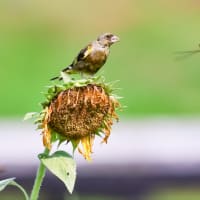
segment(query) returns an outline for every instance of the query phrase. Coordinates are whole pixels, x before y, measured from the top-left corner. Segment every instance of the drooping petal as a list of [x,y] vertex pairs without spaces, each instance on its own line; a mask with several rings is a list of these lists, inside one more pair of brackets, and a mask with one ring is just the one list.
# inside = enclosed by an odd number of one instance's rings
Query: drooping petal
[[43,122],[43,133],[42,131],[43,137],[43,145],[49,149],[50,151],[51,147],[51,131],[49,127],[48,126],[48,122],[50,115],[52,111],[51,106],[49,107],[50,108],[46,107],[45,112],[45,116]]
[[83,149],[82,151],[80,148],[78,148],[79,152],[83,155],[86,160],[90,161],[91,159],[92,148],[94,140],[94,135],[89,135],[87,136],[82,138],[81,141]]

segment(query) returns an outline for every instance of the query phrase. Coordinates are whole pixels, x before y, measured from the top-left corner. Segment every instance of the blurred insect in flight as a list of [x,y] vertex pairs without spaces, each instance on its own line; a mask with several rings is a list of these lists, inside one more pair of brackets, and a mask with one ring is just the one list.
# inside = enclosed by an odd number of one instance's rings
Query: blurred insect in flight
[[181,51],[175,52],[176,58],[176,60],[180,60],[185,59],[193,55],[200,53],[200,44],[198,45],[199,49],[186,51]]

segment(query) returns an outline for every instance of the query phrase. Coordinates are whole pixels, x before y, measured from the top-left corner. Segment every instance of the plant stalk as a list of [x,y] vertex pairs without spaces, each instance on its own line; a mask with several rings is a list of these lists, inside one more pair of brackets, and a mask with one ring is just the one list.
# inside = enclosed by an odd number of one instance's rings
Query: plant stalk
[[[46,172],[46,168],[40,160],[40,163],[39,168],[38,168],[36,177],[34,183],[30,198],[30,200],[38,200],[39,194],[39,193],[41,186],[43,180]],[[43,154],[48,155],[49,153],[49,151],[46,147]]]
[[24,195],[26,200],[29,200],[29,197],[24,188],[20,185],[14,181],[10,184],[14,186],[15,186],[21,190]]

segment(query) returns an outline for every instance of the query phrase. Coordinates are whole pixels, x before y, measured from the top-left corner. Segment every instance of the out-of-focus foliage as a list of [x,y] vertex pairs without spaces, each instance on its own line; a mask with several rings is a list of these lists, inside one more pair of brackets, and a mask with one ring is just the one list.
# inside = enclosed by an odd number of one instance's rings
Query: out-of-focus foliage
[[185,200],[189,199],[194,200],[198,200],[200,197],[200,193],[198,188],[192,187],[181,187],[179,188],[172,188],[161,190],[150,195],[150,198],[147,199],[152,200]]
[[200,41],[199,31],[200,9],[198,1],[192,0],[145,1],[127,0],[111,1],[101,0],[100,4],[90,0],[80,1],[48,1],[2,0],[0,4],[0,79],[1,91],[0,116],[22,115],[27,112],[40,109],[37,103],[43,99],[39,91],[44,91],[44,86],[49,84],[49,79],[57,74],[60,70],[71,62],[81,48],[102,32],[113,32],[121,38],[120,43],[112,47],[110,57],[100,73],[104,72],[105,77],[109,80],[120,80],[119,85],[122,89],[118,94],[125,97],[122,103],[129,107],[124,110],[124,114],[135,115],[176,114],[196,114],[200,112],[200,81],[199,77],[200,71],[200,54],[191,57],[180,61],[176,61],[173,52],[181,50],[194,50]]

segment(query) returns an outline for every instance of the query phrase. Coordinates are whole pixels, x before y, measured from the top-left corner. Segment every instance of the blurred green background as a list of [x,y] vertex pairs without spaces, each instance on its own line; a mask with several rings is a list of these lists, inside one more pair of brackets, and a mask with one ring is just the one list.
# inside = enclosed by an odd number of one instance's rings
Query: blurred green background
[[[106,64],[99,73],[103,73],[108,81],[120,80],[115,86],[122,88],[117,94],[124,97],[121,104],[128,106],[121,114],[127,117],[138,117],[167,115],[171,116],[200,115],[200,53],[185,59],[176,60],[175,51],[193,50],[197,49],[200,42],[200,1],[194,0],[108,0],[95,1],[89,0],[61,0],[57,1],[37,0],[0,0],[0,112],[0,117],[22,117],[25,113],[40,110],[39,102],[43,101],[43,92],[50,83],[49,79],[57,75],[61,69],[70,64],[81,48],[100,34],[104,32],[112,32],[120,37],[121,41],[112,47],[110,56]],[[199,189],[181,188],[168,191],[160,191],[148,199],[159,200],[199,199]]]
[[80,49],[103,32],[112,32],[121,38],[120,42],[112,47],[110,56],[107,63],[99,73],[103,73],[108,81],[121,80],[116,86],[122,88],[117,93],[125,98],[121,102],[128,107],[122,113],[127,116],[166,115],[189,115],[200,114],[200,81],[199,77],[200,71],[200,54],[177,61],[174,52],[182,50],[190,50],[197,49],[200,41],[199,31],[200,9],[200,3],[195,0],[169,0],[161,1],[157,0],[149,1],[144,0],[94,1],[89,0],[81,1],[64,0],[56,1],[49,1],[1,0],[0,5],[0,83],[1,87],[0,116],[21,116],[27,112],[40,110],[38,103],[44,99],[41,92],[46,90],[45,86],[51,83],[49,79],[58,74],[59,70],[71,63]]

